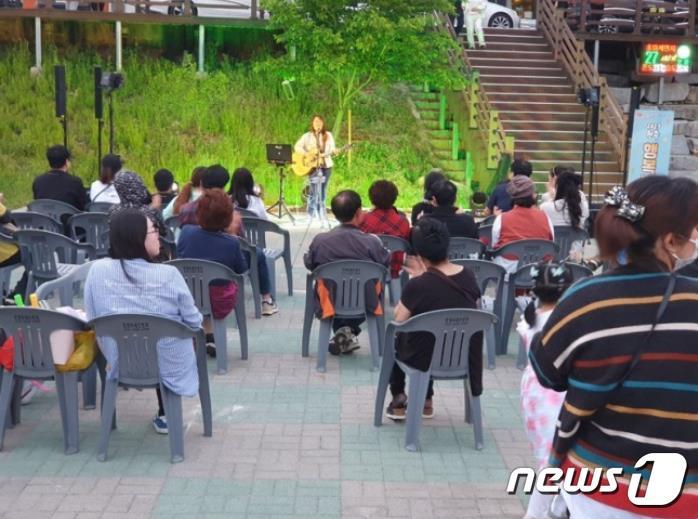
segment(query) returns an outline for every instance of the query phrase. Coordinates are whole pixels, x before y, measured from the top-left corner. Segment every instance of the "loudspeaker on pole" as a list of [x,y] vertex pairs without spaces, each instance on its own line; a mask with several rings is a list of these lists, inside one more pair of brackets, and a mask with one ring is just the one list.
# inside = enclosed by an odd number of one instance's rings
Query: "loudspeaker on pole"
[[66,105],[67,101],[65,75],[65,67],[62,65],[57,65],[54,67],[55,85],[55,117],[65,117],[67,107]]
[[102,71],[101,67],[94,67],[94,110],[96,119],[103,119],[103,101],[101,83],[102,75]]

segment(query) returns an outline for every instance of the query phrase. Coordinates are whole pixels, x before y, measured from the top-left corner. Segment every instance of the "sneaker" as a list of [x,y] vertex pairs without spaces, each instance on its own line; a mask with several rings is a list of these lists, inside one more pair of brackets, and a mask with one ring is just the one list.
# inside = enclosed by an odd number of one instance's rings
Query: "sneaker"
[[424,405],[422,414],[422,418],[427,419],[431,419],[433,418],[435,413],[434,412],[433,404],[431,399],[426,399]]
[[405,394],[401,394],[393,398],[393,399],[386,409],[386,416],[391,419],[397,421],[401,421],[406,419],[407,398]]
[[21,405],[25,405],[29,404],[32,399],[38,391],[38,389],[30,380],[25,380],[22,387],[21,394]]
[[153,426],[155,430],[158,434],[168,434],[168,427],[167,423],[166,416],[156,416],[153,420]]
[[213,334],[206,334],[205,341],[206,339],[206,352],[208,356],[215,359],[216,357],[216,350],[215,339]]
[[346,355],[347,354],[352,354],[356,350],[360,348],[360,345],[357,336],[351,332],[347,333],[349,334],[345,334],[346,339],[341,345],[341,353]]
[[274,300],[270,300],[272,301],[263,301],[262,304],[262,315],[265,316],[270,316],[278,312],[278,307]]
[[345,346],[343,345],[348,341],[348,336],[353,335],[350,328],[345,326],[340,328],[336,331],[334,335],[331,339],[329,343],[328,350],[331,354],[336,356],[341,354]]

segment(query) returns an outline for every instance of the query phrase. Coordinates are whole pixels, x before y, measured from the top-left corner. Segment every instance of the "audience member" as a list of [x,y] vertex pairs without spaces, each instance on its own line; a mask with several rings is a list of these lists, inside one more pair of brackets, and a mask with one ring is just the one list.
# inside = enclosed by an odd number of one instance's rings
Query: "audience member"
[[[626,264],[579,282],[566,292],[553,311],[542,332],[534,337],[530,353],[531,363],[541,385],[556,391],[567,391],[558,417],[550,463],[563,469],[593,466],[605,471],[618,466],[630,466],[647,454],[670,451],[685,457],[689,475],[698,470],[698,454],[692,442],[698,435],[698,421],[687,419],[698,415],[698,400],[694,398],[695,376],[694,352],[698,337],[696,325],[698,281],[675,273],[698,257],[698,186],[691,179],[652,175],[632,182],[627,189],[615,188],[609,192],[595,222],[595,233],[601,257],[614,263],[621,251],[625,251]],[[698,506],[698,496],[687,488],[669,506],[658,508],[640,507],[629,502],[628,473],[618,481],[618,491],[611,494],[598,492],[571,494],[563,491],[562,496],[572,517],[693,517]]]
[[[385,266],[389,265],[390,255],[376,236],[362,232],[359,228],[363,218],[360,196],[355,191],[345,190],[335,195],[331,202],[331,211],[341,224],[330,231],[316,235],[304,256],[304,263],[307,269],[311,271],[324,264],[341,260],[358,260],[371,261]],[[363,318],[334,318],[333,323],[334,335],[330,341],[329,350],[331,354],[350,353],[359,348],[358,339]],[[366,301],[371,308],[380,308],[380,302],[377,298],[376,291],[367,290],[367,299],[371,296],[377,300]],[[321,307],[320,311],[326,316],[334,314],[334,309]]]
[[239,208],[246,209],[253,212],[259,218],[264,219],[268,219],[265,207],[263,202],[255,192],[254,180],[251,172],[245,168],[238,168],[233,173],[229,194],[233,201],[235,208]]
[[173,199],[177,196],[177,187],[175,182],[173,173],[169,170],[164,168],[158,170],[154,175],[153,179],[157,192],[152,195],[153,200],[156,201],[157,207],[162,208],[168,206]]
[[152,198],[147,189],[140,176],[134,172],[123,170],[115,175],[113,185],[120,199],[120,204],[112,208],[112,214],[115,212],[125,208],[135,208],[139,209],[147,215],[153,222],[160,235],[164,237],[167,235],[167,231],[159,211],[152,204]]
[[512,210],[512,200],[508,191],[508,187],[511,180],[517,176],[521,176],[530,177],[533,172],[532,165],[526,160],[517,159],[512,162],[510,173],[507,180],[498,184],[494,189],[488,201],[487,205],[488,213],[496,215]]
[[[557,165],[550,169],[545,192],[541,196],[541,203],[555,200],[557,178],[564,173],[570,173],[575,174],[575,171],[573,167],[561,165]],[[580,184],[581,186],[581,176],[579,176]]]
[[[180,322],[192,328],[200,328],[202,319],[184,279],[176,268],[168,265],[153,263],[160,251],[158,233],[151,220],[142,210],[131,207],[113,212],[110,221],[110,257],[96,261],[92,267],[85,282],[85,308],[88,320],[114,313],[154,314]],[[195,356],[191,340],[170,338],[163,338],[158,341],[158,363],[161,381],[168,389],[181,396],[196,396],[198,392],[198,377]],[[116,342],[110,337],[98,337],[99,346],[107,361],[107,377],[114,380],[118,375],[118,352]],[[167,434],[167,422],[160,393],[158,389],[159,408],[152,424],[158,433]]]
[[190,202],[196,201],[202,193],[201,184],[201,179],[206,168],[202,166],[197,166],[192,172],[190,179],[190,181],[185,184],[177,195],[162,211],[163,220],[166,220],[173,216],[178,216],[182,207]]
[[[217,164],[208,167],[202,174],[201,183],[203,192],[214,190],[219,190],[223,191],[230,179],[229,171],[221,165]],[[181,228],[187,225],[194,225],[198,224],[196,217],[198,199],[183,205],[179,213],[179,223]],[[233,234],[239,236],[243,235],[242,219],[238,213],[234,213],[232,222],[229,231]]]
[[[555,430],[556,421],[565,397],[564,393],[556,392],[541,386],[530,363],[523,372],[521,383],[521,406],[525,428],[539,469],[547,467]],[[541,262],[532,269],[534,300],[528,304],[516,328],[528,352],[534,335],[543,329],[557,302],[573,281],[572,273],[565,263]],[[555,494],[542,494],[535,489],[529,501],[525,519],[549,519],[547,514]]]
[[[177,246],[178,257],[204,259],[215,261],[231,268],[234,272],[241,273],[246,271],[251,259],[250,254],[241,250],[238,237],[230,232],[234,212],[231,200],[222,190],[212,189],[202,194],[197,203],[197,216],[198,225],[189,225],[182,227]],[[279,312],[270,291],[271,283],[269,270],[263,254],[259,253],[257,260],[260,290],[262,297],[262,314],[266,316],[272,315]]]
[[457,196],[457,187],[453,182],[447,181],[443,181],[438,183],[433,187],[434,199],[436,206],[429,216],[444,223],[451,237],[465,237],[477,239],[478,235],[477,226],[472,216],[466,213],[459,213],[458,209],[455,205]]
[[411,224],[414,226],[419,218],[432,212],[434,208],[433,197],[434,197],[433,188],[439,182],[446,180],[446,178],[441,169],[436,168],[431,170],[429,174],[425,177],[424,184],[424,197],[422,201],[413,206],[411,214]]
[[[570,226],[576,229],[585,229],[587,220],[589,216],[589,208],[586,198],[582,198],[582,193],[579,189],[578,176],[572,172],[563,172],[556,177],[556,192],[554,200],[541,203],[540,208],[549,218],[553,226]],[[569,254],[574,261],[581,261],[583,245],[582,241],[576,240],[572,245],[570,251],[562,251],[565,255]]]
[[59,201],[69,204],[82,211],[85,207],[89,200],[84,186],[80,178],[69,173],[71,155],[68,149],[61,145],[54,145],[47,149],[46,156],[51,169],[47,172],[36,177],[32,187],[34,200],[47,199]]
[[[455,308],[464,309],[478,308],[478,301],[481,295],[477,281],[471,270],[448,261],[449,234],[445,224],[431,217],[423,217],[413,228],[411,238],[416,257],[409,258],[406,268],[411,277],[405,286],[395,312],[395,321],[402,322],[413,316],[436,310]],[[429,371],[434,347],[434,336],[427,332],[414,332],[400,335],[396,348],[396,357],[409,366],[422,371]],[[405,392],[405,374],[396,362],[390,377],[390,389],[392,398],[385,415],[395,420],[404,420],[407,404],[407,396]],[[482,392],[482,333],[474,334],[468,347],[469,379],[473,396],[479,396]],[[422,414],[423,418],[432,418],[434,414],[433,401],[433,382],[430,381]]]
[[101,161],[100,178],[92,183],[90,189],[90,201],[116,204],[120,203],[120,199],[113,185],[114,176],[122,169],[123,164],[120,156],[112,154],[108,154],[103,157]]
[[[386,180],[377,180],[369,187],[369,199],[375,208],[365,214],[359,228],[362,232],[373,234],[382,234],[395,236],[409,241],[410,231],[410,225],[405,214],[397,210],[394,205],[398,195],[398,188],[393,182]],[[391,277],[398,278],[404,258],[404,251],[395,251],[391,256]]]

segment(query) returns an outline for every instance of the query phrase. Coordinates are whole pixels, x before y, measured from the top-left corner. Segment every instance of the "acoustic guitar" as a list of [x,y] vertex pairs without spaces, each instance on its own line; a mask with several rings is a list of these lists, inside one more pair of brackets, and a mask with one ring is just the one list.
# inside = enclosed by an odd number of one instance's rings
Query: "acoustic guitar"
[[[302,177],[308,175],[313,169],[317,167],[319,150],[313,150],[307,153],[297,152],[292,153],[292,170],[296,176]],[[355,144],[347,144],[335,150],[331,155],[338,155],[347,151],[352,148]],[[327,157],[331,154],[323,154],[322,157]]]

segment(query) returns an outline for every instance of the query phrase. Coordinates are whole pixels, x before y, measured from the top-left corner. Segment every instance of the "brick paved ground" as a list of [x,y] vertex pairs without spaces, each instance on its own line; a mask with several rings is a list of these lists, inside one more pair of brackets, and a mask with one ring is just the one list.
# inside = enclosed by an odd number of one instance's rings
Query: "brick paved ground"
[[[383,427],[374,429],[371,419],[378,373],[371,372],[366,337],[362,337],[363,347],[355,355],[343,358],[329,357],[327,374],[315,372],[316,323],[309,360],[299,355],[304,295],[297,290],[293,298],[284,295],[285,281],[280,276],[279,315],[255,321],[249,313],[250,360],[240,361],[237,332],[229,329],[231,369],[225,376],[214,375],[214,363],[210,362],[214,419],[214,437],[204,439],[196,400],[184,399],[186,461],[171,466],[167,438],[154,433],[150,421],[157,407],[153,392],[121,391],[118,399],[119,427],[111,437],[109,461],[100,464],[95,457],[98,434],[98,411],[80,411],[81,453],[64,456],[58,407],[53,393],[38,395],[23,411],[23,424],[7,433],[4,451],[0,452],[0,517],[8,519],[177,518],[400,518],[462,517],[521,518],[524,511],[521,498],[504,493],[510,469],[532,463],[520,416],[518,397],[520,373],[514,366],[514,356],[499,357],[496,371],[486,371],[483,404],[486,448],[475,451],[472,428],[464,422],[463,384],[437,382],[434,402],[437,417],[422,426],[422,453],[408,453],[403,449],[404,427],[386,419]],[[295,288],[303,289],[305,272],[300,255],[295,262]],[[299,246],[305,230],[299,226],[291,234],[295,249]]]

